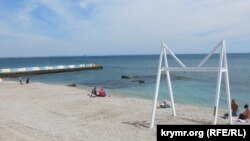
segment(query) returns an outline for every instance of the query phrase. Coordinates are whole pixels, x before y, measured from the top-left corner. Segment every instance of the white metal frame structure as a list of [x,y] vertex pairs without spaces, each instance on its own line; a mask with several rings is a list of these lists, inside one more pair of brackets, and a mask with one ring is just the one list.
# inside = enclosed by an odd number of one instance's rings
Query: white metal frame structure
[[[186,72],[216,72],[218,73],[215,99],[215,105],[213,113],[213,124],[217,124],[217,119],[219,102],[221,87],[222,75],[224,72],[226,87],[226,93],[227,97],[228,109],[230,124],[232,124],[231,104],[230,89],[227,58],[225,41],[223,38],[212,51],[196,66],[198,67],[186,67],[175,55],[164,43],[161,46],[161,54],[160,54],[158,70],[156,81],[156,86],[154,99],[153,104],[150,129],[154,127],[155,116],[156,110],[156,106],[158,98],[160,82],[162,72],[165,72],[166,76],[167,84],[169,88],[170,100],[171,100],[173,116],[175,117],[176,115],[174,100],[171,83],[170,74],[171,71]],[[218,67],[203,67],[203,66],[206,62],[215,52],[215,51],[219,49],[220,52],[219,65]],[[170,54],[181,67],[169,67],[167,58],[167,54]],[[161,60],[165,60],[164,61],[165,66],[162,65],[163,61]]]

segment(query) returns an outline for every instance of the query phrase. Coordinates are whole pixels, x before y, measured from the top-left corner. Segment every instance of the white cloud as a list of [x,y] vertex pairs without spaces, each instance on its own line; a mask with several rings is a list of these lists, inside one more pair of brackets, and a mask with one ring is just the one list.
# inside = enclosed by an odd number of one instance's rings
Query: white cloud
[[[236,1],[201,1],[203,2],[188,0],[184,1],[168,1],[164,0],[160,1],[153,1],[147,0],[143,1],[126,1],[118,5],[111,5],[102,9],[103,11],[98,15],[100,18],[105,17],[107,25],[103,24],[110,30],[108,34],[113,34],[114,40],[119,40],[123,43],[125,43],[138,48],[138,43],[142,46],[146,46],[149,51],[153,51],[154,47],[147,46],[147,44],[158,43],[162,41],[168,42],[178,49],[176,50],[183,53],[187,52],[191,52],[191,46],[199,46],[203,44],[211,44],[211,42],[216,42],[223,37],[225,37],[230,40],[234,40],[238,38],[249,38],[250,34],[250,31],[248,27],[250,20],[248,15],[250,12],[249,5],[250,7],[250,2],[246,0]],[[207,33],[207,36],[197,36],[201,33]],[[187,44],[187,47],[182,47]]]
[[88,6],[89,2],[90,1],[85,0],[81,0],[83,1],[80,1],[80,6],[83,10],[84,9]]

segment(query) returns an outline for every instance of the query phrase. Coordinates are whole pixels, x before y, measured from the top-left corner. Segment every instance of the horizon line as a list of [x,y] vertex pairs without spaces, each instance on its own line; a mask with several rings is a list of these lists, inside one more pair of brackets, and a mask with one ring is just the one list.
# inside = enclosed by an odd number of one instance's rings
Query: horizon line
[[[0,57],[0,59],[16,58],[49,58],[64,57],[101,57],[116,56],[145,56],[156,55],[160,55],[158,54],[122,54],[118,55],[66,55],[50,56],[18,56],[14,57],[16,56],[4,57]],[[176,53],[176,55],[205,55],[208,53]],[[250,54],[250,52],[246,52],[248,53],[226,53],[229,54]],[[214,54],[218,54],[220,53],[216,53]]]

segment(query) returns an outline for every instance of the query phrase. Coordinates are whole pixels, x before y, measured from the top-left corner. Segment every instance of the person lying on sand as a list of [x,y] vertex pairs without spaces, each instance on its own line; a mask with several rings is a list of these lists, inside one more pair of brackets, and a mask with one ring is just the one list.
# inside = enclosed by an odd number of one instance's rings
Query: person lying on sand
[[157,106],[157,108],[170,108],[171,107],[171,103],[169,102],[170,101],[164,100],[162,103]]

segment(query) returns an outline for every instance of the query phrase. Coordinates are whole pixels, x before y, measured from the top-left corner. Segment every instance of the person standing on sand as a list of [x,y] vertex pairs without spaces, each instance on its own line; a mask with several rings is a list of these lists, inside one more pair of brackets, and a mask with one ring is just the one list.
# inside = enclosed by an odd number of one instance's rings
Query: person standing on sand
[[234,101],[236,100],[232,99],[231,106],[232,112],[232,116],[237,116],[237,113],[239,109],[238,108],[238,104]]
[[28,81],[30,81],[28,77],[26,80],[26,84],[27,84],[31,83]]
[[22,77],[19,77],[19,78],[20,85],[24,84],[22,82]]

